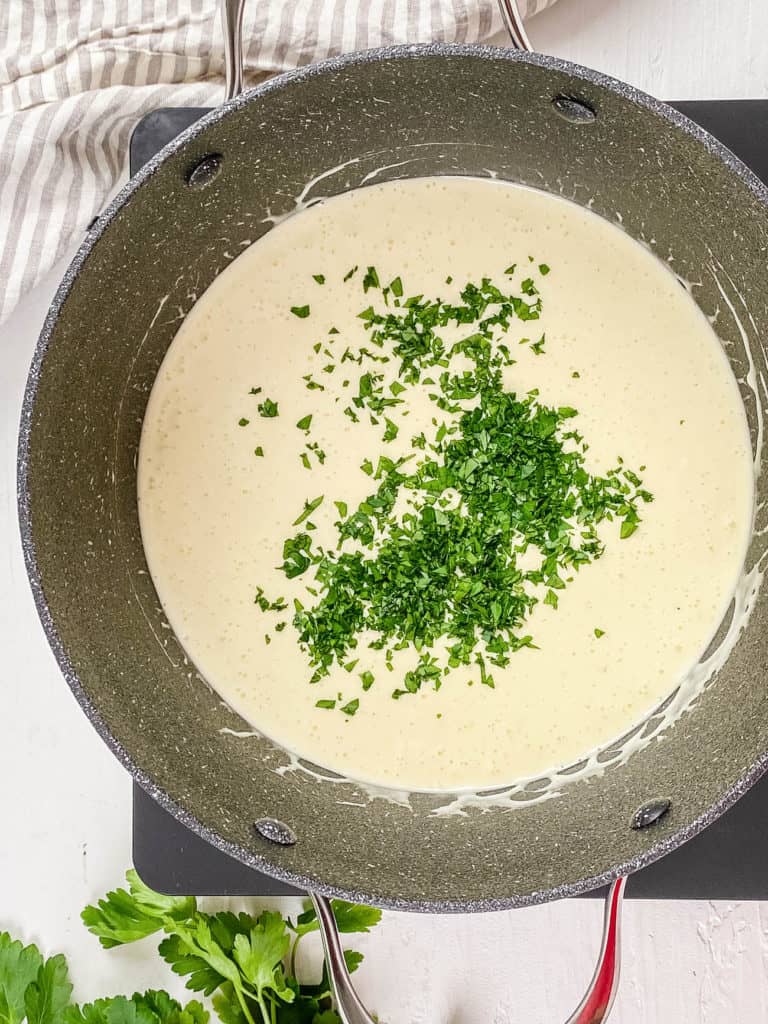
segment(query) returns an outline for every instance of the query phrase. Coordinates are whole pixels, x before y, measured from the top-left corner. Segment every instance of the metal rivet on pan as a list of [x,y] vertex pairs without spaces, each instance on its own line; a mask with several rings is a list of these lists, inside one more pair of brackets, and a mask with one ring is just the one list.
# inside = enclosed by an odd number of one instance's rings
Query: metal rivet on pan
[[296,844],[297,838],[294,832],[287,826],[283,823],[275,819],[269,818],[262,818],[254,822],[254,828],[262,837],[276,844],[283,846],[291,846]]
[[220,153],[213,153],[207,155],[202,158],[187,171],[186,177],[186,181],[189,186],[196,189],[201,189],[207,186],[218,174],[221,168],[223,157]]
[[563,95],[559,95],[553,98],[552,103],[556,113],[562,118],[570,123],[580,125],[593,123],[597,116],[596,111],[585,101]]
[[641,806],[635,813],[632,818],[631,827],[637,830],[648,827],[656,823],[669,811],[671,804],[670,799],[659,799],[652,800]]

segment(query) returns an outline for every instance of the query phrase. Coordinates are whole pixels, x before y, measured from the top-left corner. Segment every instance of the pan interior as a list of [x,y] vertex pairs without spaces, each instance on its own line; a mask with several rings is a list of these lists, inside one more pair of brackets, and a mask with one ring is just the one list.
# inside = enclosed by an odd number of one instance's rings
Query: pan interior
[[[615,869],[656,856],[736,796],[764,755],[768,727],[762,678],[767,608],[759,587],[765,536],[759,516],[748,555],[743,602],[749,616],[738,644],[708,686],[675,725],[624,762],[621,743],[599,755],[601,770],[558,789],[554,799],[539,798],[550,780],[536,780],[471,806],[445,806],[445,799],[370,789],[301,765],[259,736],[237,737],[249,729],[198,677],[165,622],[143,555],[136,506],[136,459],[144,409],[160,363],[181,321],[202,292],[238,253],[301,203],[377,181],[444,174],[499,177],[566,197],[621,225],[674,267],[721,337],[740,387],[759,463],[766,360],[760,341],[768,326],[768,301],[763,281],[768,229],[764,197],[736,162],[649,102],[594,75],[542,58],[523,58],[495,51],[429,48],[365,55],[297,73],[263,88],[203,122],[141,177],[94,233],[67,279],[46,327],[30,381],[22,431],[22,520],[28,564],[44,623],[68,680],[106,738],[149,791],[223,849],[272,874],[373,902],[417,909],[486,909],[537,901],[584,889]],[[629,824],[638,807],[657,798],[671,801],[671,810],[651,830],[633,830]],[[286,823],[297,839],[294,845],[273,844],[252,827],[264,817]],[[553,99],[577,96],[596,112],[594,122],[564,120]],[[215,153],[218,171],[201,186],[190,170]],[[649,735],[663,725],[665,708],[645,725]],[[764,479],[758,478],[758,509],[764,508]]]

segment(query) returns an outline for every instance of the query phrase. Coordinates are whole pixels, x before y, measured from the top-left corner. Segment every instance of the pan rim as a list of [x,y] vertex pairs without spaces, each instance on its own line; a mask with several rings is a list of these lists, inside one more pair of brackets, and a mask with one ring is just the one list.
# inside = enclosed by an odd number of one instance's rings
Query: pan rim
[[48,310],[35,349],[24,391],[17,454],[17,505],[25,566],[41,625],[60,670],[74,696],[104,742],[137,783],[165,810],[211,845],[248,866],[295,887],[359,903],[370,903],[386,909],[441,913],[486,912],[524,907],[582,894],[649,865],[699,833],[729,809],[768,769],[768,751],[764,752],[704,813],[638,856],[596,875],[534,892],[499,898],[408,899],[345,888],[285,868],[238,844],[229,842],[183,808],[136,763],[131,755],[116,738],[95,704],[88,696],[63,646],[45,597],[33,537],[29,475],[29,456],[34,411],[40,377],[48,347],[63,307],[78,276],[99,239],[140,188],[165,161],[222,118],[255,100],[307,79],[360,64],[431,57],[461,57],[520,62],[568,74],[615,93],[661,117],[694,138],[741,180],[757,201],[768,209],[768,187],[735,154],[693,121],[661,101],[613,77],[555,57],[481,45],[432,43],[383,47],[334,57],[280,74],[213,109],[179,135],[148,161],[121,189],[90,228],[65,273]]

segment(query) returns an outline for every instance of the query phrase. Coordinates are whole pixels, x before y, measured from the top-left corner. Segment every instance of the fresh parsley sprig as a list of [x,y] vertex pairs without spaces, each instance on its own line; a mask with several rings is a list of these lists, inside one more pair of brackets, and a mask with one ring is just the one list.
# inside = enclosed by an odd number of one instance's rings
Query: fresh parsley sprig
[[[148,889],[133,870],[127,876],[130,891],[118,890],[84,911],[83,921],[107,949],[163,930],[165,934],[158,951],[176,974],[187,978],[187,989],[213,997],[213,1007],[224,1024],[320,1024],[340,1024],[333,1009],[326,975],[319,986],[304,986],[295,975],[296,948],[302,936],[318,928],[314,911],[308,907],[295,923],[275,912],[265,911],[256,917],[245,913],[219,912],[211,915],[200,911],[194,898],[162,897]],[[341,932],[366,932],[380,921],[381,911],[333,900],[333,909]],[[348,965],[352,971],[363,961],[361,953],[347,952]],[[177,1024],[206,1024],[194,1021]]]
[[[90,1004],[78,1005],[71,1002],[72,988],[66,958],[60,953],[45,959],[35,945],[24,946],[7,933],[0,933],[0,1021],[4,1024],[93,1024],[208,1024],[209,1014],[199,1001],[192,1000],[184,1006],[163,991],[150,990],[128,997],[121,995],[99,999]],[[121,929],[121,934],[137,934],[134,925],[145,915],[142,909],[135,914],[129,914]]]
[[[326,968],[318,985],[304,984],[297,979],[296,952],[299,939],[319,926],[310,906],[293,922],[270,910],[255,916],[245,913],[203,913],[193,897],[168,897],[147,888],[134,871],[127,872],[128,889],[117,889],[83,911],[82,920],[106,950],[164,932],[158,951],[174,973],[187,979],[186,988],[212,998],[213,1008],[223,1024],[342,1024],[334,1008]],[[208,1024],[210,1013],[200,1001],[194,999],[183,1005],[164,991],[150,990],[130,996],[118,995],[80,1005],[73,1003],[67,961],[61,953],[45,959],[35,945],[25,945],[0,931],[0,1024]],[[380,921],[380,910],[333,900],[333,908],[341,933],[366,932]],[[363,960],[360,952],[344,951],[348,969],[353,972]]]

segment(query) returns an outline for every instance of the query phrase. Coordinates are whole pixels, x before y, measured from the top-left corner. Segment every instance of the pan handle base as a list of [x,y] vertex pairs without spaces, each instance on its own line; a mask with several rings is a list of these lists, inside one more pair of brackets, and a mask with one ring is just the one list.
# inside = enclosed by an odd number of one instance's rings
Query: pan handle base
[[[602,942],[595,972],[586,993],[566,1024],[601,1024],[606,1021],[613,1005],[618,988],[620,969],[620,927],[622,902],[627,879],[619,876],[611,885],[606,896]],[[316,893],[310,893],[319,924],[331,988],[342,1024],[376,1024],[360,1000],[355,990],[345,963],[341,941],[329,899]]]

